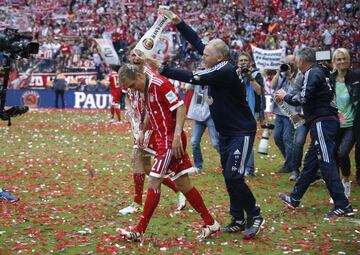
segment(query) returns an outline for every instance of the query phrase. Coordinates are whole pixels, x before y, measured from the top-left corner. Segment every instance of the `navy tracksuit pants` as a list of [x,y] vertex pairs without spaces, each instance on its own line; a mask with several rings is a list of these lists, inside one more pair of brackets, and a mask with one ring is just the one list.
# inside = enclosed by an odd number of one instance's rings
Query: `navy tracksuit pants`
[[304,159],[304,166],[300,176],[291,194],[291,197],[296,200],[300,200],[305,193],[319,168],[320,169],[330,195],[333,199],[336,208],[344,208],[348,206],[349,202],[344,193],[344,188],[340,180],[338,168],[336,161],[336,137],[339,126],[339,122],[333,119],[320,119],[313,122],[310,128],[311,143]]
[[253,150],[253,146],[255,135],[245,136],[238,136],[232,137],[220,135],[219,140],[220,152],[222,171],[227,189],[230,199],[230,214],[237,220],[244,220],[244,210],[248,217],[256,216],[260,214],[260,208],[256,206],[256,201],[251,191],[245,182],[244,178],[245,170],[251,151]]

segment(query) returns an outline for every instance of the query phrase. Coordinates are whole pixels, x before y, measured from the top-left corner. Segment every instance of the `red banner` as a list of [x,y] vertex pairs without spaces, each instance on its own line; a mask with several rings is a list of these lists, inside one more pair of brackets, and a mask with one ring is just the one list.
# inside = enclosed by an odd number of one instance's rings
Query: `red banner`
[[[33,73],[31,76],[30,83],[28,86],[31,88],[38,88],[40,89],[50,85],[55,78],[56,74],[54,73]],[[81,81],[87,84],[91,83],[91,80],[96,80],[96,76],[97,76],[96,72],[84,72],[82,73],[64,73],[66,81],[69,83],[76,81],[77,82],[81,82]],[[20,77],[23,75],[21,72]]]

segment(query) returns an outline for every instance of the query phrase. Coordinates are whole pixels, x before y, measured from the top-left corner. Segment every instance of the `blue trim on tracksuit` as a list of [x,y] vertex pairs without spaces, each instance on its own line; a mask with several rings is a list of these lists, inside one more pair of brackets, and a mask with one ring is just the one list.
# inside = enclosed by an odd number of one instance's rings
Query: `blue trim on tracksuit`
[[[237,220],[244,220],[244,210],[249,218],[260,214],[260,208],[256,207],[256,201],[251,191],[244,180],[244,174],[250,152],[253,147],[253,143],[256,131],[256,122],[246,100],[246,88],[236,72],[236,67],[227,61],[223,61],[209,69],[193,72],[165,66],[161,72],[161,75],[177,80],[198,85],[205,85],[209,86],[209,97],[213,98],[213,102],[210,106],[210,110],[216,129],[219,133],[219,143],[221,160],[225,182],[230,198],[230,214]],[[201,40],[193,29],[183,22],[176,25],[180,32],[198,51],[202,56],[205,46]]]
[[338,168],[336,161],[336,135],[339,128],[339,123],[336,105],[334,102],[335,95],[333,90],[328,82],[324,73],[318,65],[314,64],[305,72],[303,81],[302,92],[299,94],[286,95],[284,99],[287,103],[295,106],[300,105],[303,107],[304,115],[306,121],[306,125],[310,131],[311,143],[305,157],[303,170],[291,193],[291,197],[296,200],[300,200],[307,190],[319,167],[321,171],[328,190],[334,202],[336,208],[344,208],[348,206],[349,202],[344,193],[344,188],[340,180]]

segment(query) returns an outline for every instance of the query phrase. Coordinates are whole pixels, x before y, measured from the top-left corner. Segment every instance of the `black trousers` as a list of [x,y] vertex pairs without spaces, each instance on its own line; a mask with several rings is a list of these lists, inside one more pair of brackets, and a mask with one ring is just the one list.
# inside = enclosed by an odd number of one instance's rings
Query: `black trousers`
[[61,97],[62,107],[63,108],[65,108],[64,94],[64,90],[55,90],[55,108],[59,108],[58,102],[59,98],[59,96]]

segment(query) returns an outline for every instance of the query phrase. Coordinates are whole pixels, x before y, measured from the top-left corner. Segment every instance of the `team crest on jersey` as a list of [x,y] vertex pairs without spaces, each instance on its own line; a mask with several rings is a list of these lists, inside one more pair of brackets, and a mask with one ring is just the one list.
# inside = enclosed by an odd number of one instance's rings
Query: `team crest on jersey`
[[149,94],[149,98],[150,102],[154,102],[154,95],[153,94]]
[[209,106],[213,104],[213,99],[210,95],[209,97],[208,95],[207,102]]
[[177,96],[176,95],[173,91],[169,91],[165,96],[169,103],[173,103],[174,102],[177,100]]

